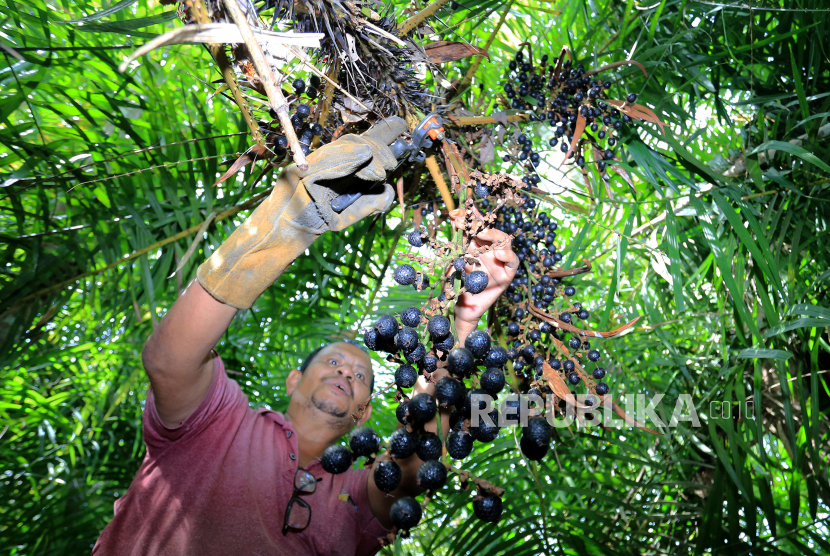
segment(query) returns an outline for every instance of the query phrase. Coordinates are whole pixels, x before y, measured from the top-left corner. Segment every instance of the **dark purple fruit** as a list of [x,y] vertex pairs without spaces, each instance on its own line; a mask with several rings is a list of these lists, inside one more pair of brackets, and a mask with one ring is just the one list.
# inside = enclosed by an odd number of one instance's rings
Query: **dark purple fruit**
[[522,454],[530,460],[535,461],[539,461],[543,459],[547,453],[550,445],[546,445],[540,446],[527,440],[523,437],[520,443],[520,447]]
[[417,230],[414,230],[407,235],[407,239],[410,244],[414,247],[420,247],[424,244],[421,236],[421,232]]
[[396,282],[401,285],[411,285],[415,283],[416,277],[416,271],[411,265],[403,264],[395,269],[393,276]]
[[437,370],[438,359],[435,355],[427,354],[424,359],[423,366],[424,370],[431,373]]
[[426,356],[426,350],[424,345],[419,342],[414,350],[410,352],[405,354],[405,358],[408,363],[414,365],[418,365],[423,364],[424,360]]
[[349,437],[349,446],[352,452],[355,457],[369,457],[379,449],[380,439],[373,429],[363,426],[352,431]]
[[416,383],[418,374],[415,368],[409,365],[401,365],[395,373],[395,381],[397,386],[401,388],[411,388]]
[[593,349],[588,351],[588,359],[593,362],[600,361],[598,360],[602,357],[599,351]]
[[449,319],[442,315],[438,315],[431,318],[428,323],[427,328],[431,338],[434,340],[440,340],[445,338],[450,334],[451,328],[451,324]]
[[484,360],[484,366],[492,368],[502,368],[506,364],[508,359],[507,354],[507,350],[501,346],[496,345],[491,347],[487,355]]
[[465,418],[464,412],[457,408],[451,411],[449,418],[450,429],[455,430],[459,430],[462,428]]
[[403,310],[400,317],[403,325],[407,327],[413,328],[417,328],[421,323],[421,311],[416,307],[410,307]]
[[444,353],[448,353],[454,348],[456,341],[453,335],[451,334],[439,341],[434,341],[433,344],[434,349],[440,351]]
[[445,485],[447,477],[447,470],[444,464],[434,459],[427,461],[421,465],[417,475],[417,484],[427,490],[437,490]]
[[379,338],[387,342],[393,341],[398,331],[399,327],[397,322],[393,316],[389,315],[382,315],[375,324],[374,327],[377,332]]
[[473,507],[476,517],[481,520],[488,523],[494,523],[498,521],[503,510],[502,501],[498,496],[488,492],[482,495],[477,495],[473,500]]
[[415,453],[418,445],[418,435],[414,433],[410,433],[405,428],[395,430],[390,437],[390,445],[389,452],[397,459],[404,459]]
[[467,336],[464,343],[464,347],[470,351],[476,359],[483,359],[489,352],[491,345],[491,339],[488,333],[483,330],[475,330]]
[[410,399],[408,407],[410,421],[414,424],[422,424],[431,421],[435,416],[437,409],[435,398],[427,393],[419,393]]
[[599,380],[603,379],[604,378],[606,374],[606,370],[602,367],[598,367],[593,371],[592,375],[594,379]]
[[340,474],[346,472],[350,467],[352,463],[352,455],[349,449],[342,445],[331,445],[322,454],[320,462],[324,470],[332,474]]
[[393,461],[384,461],[377,464],[373,472],[373,476],[377,487],[383,492],[389,493],[396,489],[400,484],[402,476],[402,471],[399,465]]
[[454,430],[449,433],[447,440],[447,449],[451,458],[456,459],[462,459],[468,456],[472,450],[474,442],[473,438],[469,432],[461,430]]
[[376,351],[380,348],[378,333],[375,328],[368,328],[364,331],[363,340],[364,338],[364,343],[369,350]]
[[489,278],[485,272],[477,270],[467,274],[464,280],[464,285],[467,291],[472,294],[478,294],[485,290],[489,282]]
[[498,425],[499,416],[497,410],[494,409],[488,414],[489,420],[492,424],[489,423],[482,417],[478,419],[478,426],[471,427],[470,432],[474,439],[484,443],[491,442],[498,436],[500,429]]
[[596,394],[602,396],[606,395],[609,391],[609,386],[605,383],[601,382],[597,384],[596,384],[595,388]]
[[309,118],[311,112],[310,107],[304,104],[299,104],[296,109],[296,115],[303,119]]
[[488,368],[480,375],[480,384],[482,389],[495,398],[505,385],[505,376],[502,370],[495,368]]
[[409,353],[417,347],[418,343],[418,332],[412,328],[404,327],[398,331],[394,339],[395,346],[400,350],[401,350],[405,353]]
[[527,426],[523,427],[522,432],[522,440],[526,442],[531,443],[537,446],[549,446],[552,427],[544,417],[539,416],[531,417],[528,421]]
[[421,508],[416,499],[409,497],[401,497],[392,506],[390,513],[391,520],[394,526],[400,530],[406,530],[410,529],[418,524],[422,515]]
[[396,417],[399,423],[403,425],[407,425],[408,406],[409,400],[401,401],[396,409]]
[[437,383],[435,389],[435,396],[440,407],[445,408],[457,405],[460,403],[464,395],[464,385],[456,379],[451,377],[442,377]]
[[430,432],[424,432],[419,437],[419,444],[415,454],[423,461],[427,461],[436,460],[440,458],[442,454],[442,449],[443,445],[438,435]]
[[474,363],[474,356],[468,349],[459,347],[451,350],[448,355],[447,364],[448,371],[455,376],[467,377],[475,368]]

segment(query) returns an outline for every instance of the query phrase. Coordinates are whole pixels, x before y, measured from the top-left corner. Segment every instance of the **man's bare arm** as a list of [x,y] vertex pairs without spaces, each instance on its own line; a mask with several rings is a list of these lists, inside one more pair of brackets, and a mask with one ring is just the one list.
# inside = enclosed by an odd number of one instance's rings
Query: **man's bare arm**
[[218,301],[205,291],[198,281],[193,280],[182,295],[174,304],[145,344],[142,353],[143,364],[152,386],[157,411],[163,423],[169,427],[176,427],[196,409],[204,398],[212,380],[213,360],[210,352],[227,329],[238,309]]

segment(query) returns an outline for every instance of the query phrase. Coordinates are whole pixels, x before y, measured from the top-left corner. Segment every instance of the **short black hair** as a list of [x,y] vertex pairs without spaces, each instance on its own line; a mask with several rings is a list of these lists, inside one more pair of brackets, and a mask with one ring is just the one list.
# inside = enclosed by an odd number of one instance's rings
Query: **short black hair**
[[[361,349],[365,353],[369,354],[366,349],[355,341],[347,339],[343,339],[336,342],[328,343],[322,345],[310,352],[303,361],[299,369],[301,373],[304,373],[308,367],[321,350],[335,343],[347,343],[355,346]],[[372,380],[370,384],[370,393],[373,392],[374,382],[374,373],[372,373]],[[370,366],[371,364],[371,358],[370,360]]]

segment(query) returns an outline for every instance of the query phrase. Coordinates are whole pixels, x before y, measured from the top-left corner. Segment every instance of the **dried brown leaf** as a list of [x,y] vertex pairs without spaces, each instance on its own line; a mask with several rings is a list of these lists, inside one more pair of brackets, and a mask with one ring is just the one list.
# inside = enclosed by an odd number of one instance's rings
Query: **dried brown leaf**
[[215,187],[222,183],[238,172],[250,163],[258,159],[267,158],[268,150],[264,145],[256,144],[234,161],[230,168],[212,185]]
[[560,167],[569,158],[574,151],[577,145],[579,140],[585,129],[586,125],[586,121],[580,112],[577,117],[576,127],[574,131],[573,137],[570,145],[568,151],[567,151],[563,160],[560,164]]
[[580,408],[585,409],[591,407],[586,405],[579,403],[567,386],[559,373],[552,368],[547,362],[543,362],[543,377],[547,382],[554,394],[559,398],[563,400],[568,404]]
[[489,55],[487,50],[466,43],[451,41],[438,41],[423,46],[430,62],[435,63],[441,63],[455,61],[477,55],[486,56],[489,62]]
[[615,100],[607,100],[607,103],[617,107],[622,112],[634,119],[651,122],[657,124],[660,128],[662,133],[665,135],[665,125],[652,110],[642,105],[636,104],[630,104],[623,101]]

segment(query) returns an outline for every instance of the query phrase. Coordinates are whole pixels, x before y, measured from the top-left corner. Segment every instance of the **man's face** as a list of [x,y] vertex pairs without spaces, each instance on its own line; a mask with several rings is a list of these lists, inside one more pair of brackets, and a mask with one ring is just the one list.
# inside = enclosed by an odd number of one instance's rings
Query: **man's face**
[[289,392],[293,398],[298,397],[300,402],[311,405],[320,411],[338,419],[351,419],[350,415],[357,411],[358,405],[366,401],[370,396],[373,377],[370,357],[359,348],[343,341],[324,347],[314,358],[300,378],[293,392]]

